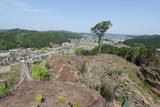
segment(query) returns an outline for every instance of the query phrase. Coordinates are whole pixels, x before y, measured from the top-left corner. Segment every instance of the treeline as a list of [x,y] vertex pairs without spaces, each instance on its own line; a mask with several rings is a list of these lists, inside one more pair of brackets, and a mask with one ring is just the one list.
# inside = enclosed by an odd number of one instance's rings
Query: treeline
[[160,35],[144,35],[146,36],[142,36],[127,40],[123,42],[123,43],[131,46],[138,43],[138,44],[141,43],[139,44],[144,44],[146,46],[151,46],[156,48],[160,48]]
[[[103,45],[101,49],[101,53],[106,54],[106,53],[110,54],[114,54],[124,58],[129,61],[139,66],[146,65],[147,65],[151,57],[155,55],[156,51],[155,48],[150,47],[146,47],[136,48],[138,47],[132,48],[125,48],[127,47],[120,48],[108,45]],[[75,53],[78,55],[96,55],[98,52],[98,47],[95,48],[91,50],[92,51],[82,49],[80,48],[76,49]]]
[[10,30],[3,32],[0,33],[0,50],[6,50],[16,48],[22,47],[23,48],[27,48],[31,47],[32,48],[36,48],[49,47],[51,43],[55,44],[59,44],[64,42],[68,42],[71,39],[75,38],[79,38],[81,37],[80,34],[76,33],[69,32],[65,31],[61,31],[47,32],[34,31],[28,30],[16,29],[12,29],[14,30]]

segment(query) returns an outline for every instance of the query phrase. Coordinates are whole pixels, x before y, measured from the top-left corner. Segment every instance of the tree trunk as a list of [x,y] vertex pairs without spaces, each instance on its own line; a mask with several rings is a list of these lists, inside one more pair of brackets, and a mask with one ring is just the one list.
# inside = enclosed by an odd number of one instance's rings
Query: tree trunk
[[99,47],[98,55],[99,54],[101,53],[101,36],[98,41]]

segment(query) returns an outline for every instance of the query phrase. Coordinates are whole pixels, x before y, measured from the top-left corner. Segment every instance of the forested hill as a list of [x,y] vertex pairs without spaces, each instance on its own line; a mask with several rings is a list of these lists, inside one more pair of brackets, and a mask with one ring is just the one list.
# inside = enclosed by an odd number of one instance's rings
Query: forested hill
[[9,30],[4,32],[0,32],[0,50],[5,50],[21,47],[26,48],[33,47],[37,48],[46,47],[50,46],[50,43],[59,44],[63,42],[69,41],[71,39],[75,38],[79,38],[81,37],[80,34],[71,32],[63,31],[56,32],[58,31],[52,32],[44,32],[28,30],[18,29],[11,29],[13,30]]
[[137,44],[141,43],[139,44],[145,44],[143,45],[149,46],[158,47],[159,49],[160,45],[160,35],[144,35],[146,36],[142,36],[131,39],[129,39],[123,42],[124,44],[131,45],[139,43]]
[[0,29],[0,32],[4,32],[8,30],[2,29]]

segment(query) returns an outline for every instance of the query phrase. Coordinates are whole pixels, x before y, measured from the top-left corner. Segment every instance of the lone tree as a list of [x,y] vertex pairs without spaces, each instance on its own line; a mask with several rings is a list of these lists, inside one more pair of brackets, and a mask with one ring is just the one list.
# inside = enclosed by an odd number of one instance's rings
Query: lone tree
[[105,34],[105,33],[112,25],[111,21],[103,21],[101,22],[100,22],[93,27],[91,28],[91,32],[93,32],[98,38],[99,51],[98,51],[100,55],[101,50],[101,46],[102,38]]

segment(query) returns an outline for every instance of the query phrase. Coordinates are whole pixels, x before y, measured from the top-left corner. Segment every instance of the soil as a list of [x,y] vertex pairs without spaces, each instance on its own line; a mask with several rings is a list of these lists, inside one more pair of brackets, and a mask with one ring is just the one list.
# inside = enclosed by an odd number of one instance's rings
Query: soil
[[[17,88],[16,92],[14,92],[12,96],[9,96],[9,97],[2,100],[0,100],[0,107],[30,107],[35,104],[37,103],[35,98],[39,93],[39,92],[43,93],[44,99],[45,99],[43,103],[41,103],[41,107],[70,107],[69,103],[76,102],[78,102],[76,103],[83,106],[81,107],[105,107],[106,102],[99,94],[99,93],[91,89],[89,89],[83,86],[82,84],[69,82],[68,83],[51,81],[44,82],[40,82],[32,81],[33,82],[24,81],[20,87],[18,88]],[[57,102],[58,97],[62,94],[66,95],[65,96],[65,101],[63,102]]]

